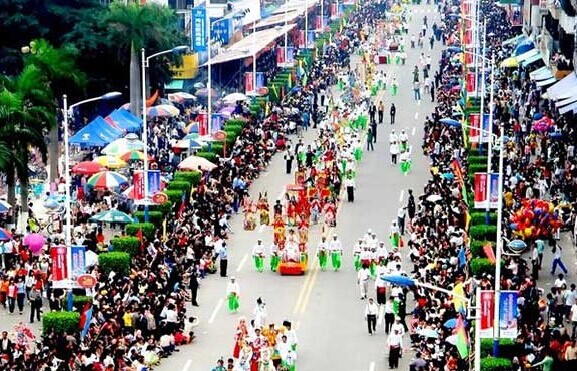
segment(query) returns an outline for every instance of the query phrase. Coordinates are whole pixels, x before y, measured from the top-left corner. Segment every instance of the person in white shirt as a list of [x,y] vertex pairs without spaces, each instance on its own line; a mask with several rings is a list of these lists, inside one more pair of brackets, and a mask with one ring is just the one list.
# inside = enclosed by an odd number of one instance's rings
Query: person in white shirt
[[326,271],[327,261],[327,248],[326,237],[323,236],[317,248],[317,257],[319,262],[319,266],[322,271]]
[[386,258],[387,258],[388,252],[385,245],[383,241],[380,241],[376,250],[376,255],[379,265],[385,262]]
[[399,230],[396,220],[393,220],[391,223],[389,236],[391,244],[394,250],[396,250],[399,246],[400,239]]
[[369,269],[367,265],[363,265],[363,266],[359,271],[357,274],[357,280],[360,290],[361,300],[362,300],[366,299],[367,295],[368,287],[368,283],[370,275],[370,273]]
[[399,139],[396,133],[395,134],[395,130],[391,130],[391,132],[389,136],[389,143],[391,144],[397,142],[398,142]]
[[361,258],[361,254],[363,250],[363,239],[359,238],[357,243],[353,246],[353,251],[354,265],[356,272],[357,270],[358,272],[361,267],[361,262],[360,264]]
[[338,271],[340,269],[341,265],[341,257],[343,249],[342,244],[339,239],[338,241],[338,236],[334,233],[333,238],[333,239],[329,244],[328,248],[331,253],[331,261],[334,271]]
[[239,300],[239,295],[240,291],[239,286],[234,276],[230,278],[230,280],[227,285],[226,293],[228,298],[228,308],[231,313],[236,313],[240,305]]
[[390,143],[390,149],[391,161],[391,165],[396,165],[399,152],[399,146],[397,141],[394,141]]
[[570,317],[572,325],[572,337],[574,340],[577,334],[576,332],[577,328],[577,298],[571,307],[570,312]]
[[398,330],[394,330],[387,338],[387,344],[389,348],[389,368],[391,369],[398,368],[399,359],[401,355],[402,345],[403,347],[402,341],[402,337],[399,333]]
[[395,321],[391,327],[391,329],[393,332],[397,331],[400,336],[404,335],[405,331],[403,324],[401,323],[401,319],[399,316],[395,316]]
[[259,297],[257,300],[253,313],[254,315],[254,324],[255,328],[263,328],[265,324],[267,316],[266,304],[265,304],[263,300]]
[[270,267],[271,271],[276,272],[280,259],[278,252],[278,246],[273,242],[270,247]]
[[348,176],[346,180],[345,181],[345,185],[347,193],[347,201],[350,202],[354,202],[354,193],[356,186],[353,176]]
[[373,297],[369,298],[367,304],[365,308],[365,316],[367,323],[369,335],[372,335],[376,330],[377,317],[379,310],[378,304],[374,303]]
[[264,269],[264,247],[261,239],[257,239],[257,244],[253,247],[252,254],[254,260],[255,268],[258,272],[262,273]]

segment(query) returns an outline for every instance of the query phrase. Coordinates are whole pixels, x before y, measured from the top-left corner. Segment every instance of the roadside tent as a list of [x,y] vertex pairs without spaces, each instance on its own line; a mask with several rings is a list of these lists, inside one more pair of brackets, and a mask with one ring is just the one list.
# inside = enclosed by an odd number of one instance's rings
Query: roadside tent
[[124,115],[120,110],[115,110],[107,116],[105,120],[110,123],[114,123],[120,128],[128,132],[135,132],[140,130],[140,124],[129,117]]
[[101,117],[100,116],[81,129],[70,138],[70,144],[74,145],[78,145],[82,147],[102,147],[122,136],[122,131],[114,127]]

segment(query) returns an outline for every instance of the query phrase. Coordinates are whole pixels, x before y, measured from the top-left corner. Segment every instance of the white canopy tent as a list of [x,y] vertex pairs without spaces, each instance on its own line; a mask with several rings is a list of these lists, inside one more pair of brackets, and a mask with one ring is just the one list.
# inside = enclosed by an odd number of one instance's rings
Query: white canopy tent
[[547,89],[547,93],[549,98],[555,100],[563,99],[568,97],[577,96],[577,75],[573,72],[572,72],[557,83]]

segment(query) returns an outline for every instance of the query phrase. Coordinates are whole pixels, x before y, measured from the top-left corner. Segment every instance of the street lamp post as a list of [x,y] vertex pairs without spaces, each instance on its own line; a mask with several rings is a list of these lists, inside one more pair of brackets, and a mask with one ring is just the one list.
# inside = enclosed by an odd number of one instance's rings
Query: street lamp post
[[149,222],[148,208],[149,200],[148,167],[148,136],[147,117],[146,94],[147,96],[146,87],[146,69],[149,67],[150,59],[166,54],[173,53],[177,53],[188,49],[188,46],[177,46],[177,47],[159,52],[146,57],[144,48],[141,49],[141,69],[142,77],[141,75],[142,91],[142,139],[144,147],[143,170],[144,192],[145,220],[145,222]]
[[305,0],[305,22],[304,41],[305,49],[309,48],[308,47],[308,7],[308,0]]
[[285,28],[284,43],[284,63],[286,67],[288,56],[288,32],[287,28],[288,24],[288,0],[285,0],[284,11],[284,24]]
[[103,95],[78,102],[68,106],[68,99],[67,95],[62,95],[63,109],[64,152],[64,166],[65,190],[65,243],[67,250],[67,271],[68,287],[73,287],[72,274],[72,255],[71,251],[72,239],[72,233],[71,198],[70,158],[69,132],[68,113],[73,111],[73,109],[83,104],[103,100],[111,99],[123,95],[119,92],[110,92]]

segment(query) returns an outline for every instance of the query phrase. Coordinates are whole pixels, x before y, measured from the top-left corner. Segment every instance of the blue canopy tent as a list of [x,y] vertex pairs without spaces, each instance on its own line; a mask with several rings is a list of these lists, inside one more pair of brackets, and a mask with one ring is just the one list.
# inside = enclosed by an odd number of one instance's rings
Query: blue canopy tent
[[535,46],[532,40],[530,39],[526,39],[516,47],[515,52],[514,51],[515,56],[518,56],[527,52],[530,50],[535,48]]
[[77,145],[84,147],[101,147],[105,146],[114,140],[120,138],[123,133],[112,126],[101,117],[100,116],[81,129],[70,138],[70,144]]
[[119,110],[115,110],[108,115],[105,120],[110,120],[114,122],[117,126],[124,130],[128,132],[135,132],[140,130],[140,123],[136,122],[130,118],[126,116]]
[[125,117],[135,123],[141,128],[142,124],[142,119],[139,117],[134,115],[129,111],[123,108],[119,108],[121,109],[116,110],[120,113]]

